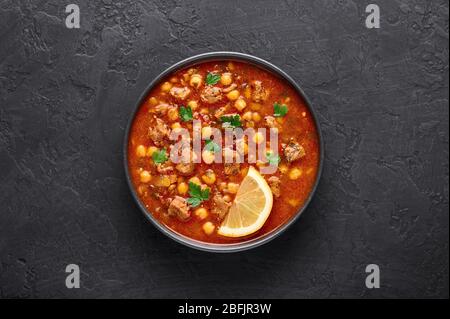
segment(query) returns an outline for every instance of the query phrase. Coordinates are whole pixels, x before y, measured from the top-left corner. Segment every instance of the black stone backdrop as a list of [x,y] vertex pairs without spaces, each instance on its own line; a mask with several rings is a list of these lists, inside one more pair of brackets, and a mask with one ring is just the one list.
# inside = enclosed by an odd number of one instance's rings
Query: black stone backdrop
[[[448,297],[449,220],[448,216],[449,148],[449,42],[448,1],[398,1],[376,0],[381,10],[381,29],[365,28],[365,8],[371,1],[340,0],[296,1],[196,1],[74,0],[81,8],[81,29],[65,28],[65,1],[3,0],[0,6],[0,297],[384,297]],[[302,217],[290,230],[268,245],[251,251],[230,255],[214,255],[188,249],[167,239],[145,220],[133,202],[124,179],[121,150],[125,126],[134,103],[148,82],[169,65],[194,54],[219,50],[231,50],[253,54],[280,66],[301,84],[317,109],[325,138],[326,154],[323,178],[313,202]],[[72,262],[81,266],[81,289],[65,288],[65,266]],[[365,266],[373,262],[381,268],[381,289],[365,289]]]

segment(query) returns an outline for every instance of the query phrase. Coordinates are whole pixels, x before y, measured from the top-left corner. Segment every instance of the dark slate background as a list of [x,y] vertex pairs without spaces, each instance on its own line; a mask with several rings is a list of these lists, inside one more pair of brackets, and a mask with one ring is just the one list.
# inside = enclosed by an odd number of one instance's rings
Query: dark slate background
[[[448,216],[449,182],[449,4],[447,0],[426,1],[386,0],[369,1],[343,0],[297,1],[163,1],[107,0],[35,1],[0,0],[0,297],[282,297],[449,297],[449,220]],[[326,154],[323,177],[313,202],[299,221],[287,232],[269,244],[251,251],[230,255],[216,255],[188,249],[166,238],[147,222],[135,205],[125,182],[121,150],[125,125],[135,102],[149,81],[171,64],[195,54],[218,50],[231,50],[253,54],[279,65],[302,85],[318,113],[325,140]],[[365,28],[365,5],[374,1],[381,7],[381,29]],[[65,266],[72,262],[81,266],[81,289],[65,289]],[[81,7],[81,29],[65,28],[65,5],[74,2]],[[365,266],[373,262],[381,268],[381,289],[365,289]]]

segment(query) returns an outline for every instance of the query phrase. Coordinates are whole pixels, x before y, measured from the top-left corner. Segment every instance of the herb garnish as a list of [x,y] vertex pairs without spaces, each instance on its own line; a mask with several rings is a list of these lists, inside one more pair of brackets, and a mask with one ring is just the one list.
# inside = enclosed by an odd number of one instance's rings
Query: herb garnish
[[274,116],[277,117],[282,117],[286,115],[288,111],[288,109],[287,105],[278,103],[279,102],[275,102],[273,106],[274,110]]
[[221,125],[225,128],[230,127],[236,128],[234,127],[241,127],[242,125],[239,115],[233,115],[229,116],[223,116],[220,118],[223,124]]
[[187,122],[193,119],[193,113],[191,107],[187,106],[189,107],[180,106],[180,111],[179,111],[182,121]]
[[278,166],[281,160],[280,156],[278,154],[270,153],[272,152],[267,152],[266,155],[267,158],[269,162],[270,167],[271,166]]
[[209,151],[214,153],[219,152],[220,152],[221,148],[219,145],[212,140],[208,139],[210,140],[206,140],[204,150]]
[[152,155],[152,158],[155,163],[159,164],[163,163],[168,160],[168,159],[165,148],[161,150],[159,150],[155,151]]
[[202,189],[201,186],[195,183],[191,182],[189,182],[189,195],[192,196],[187,199],[187,202],[190,206],[195,207],[199,206],[202,202],[208,200],[209,198],[210,192],[210,188]]
[[220,81],[221,76],[217,74],[213,73],[208,73],[206,77],[206,83],[209,85],[214,85]]

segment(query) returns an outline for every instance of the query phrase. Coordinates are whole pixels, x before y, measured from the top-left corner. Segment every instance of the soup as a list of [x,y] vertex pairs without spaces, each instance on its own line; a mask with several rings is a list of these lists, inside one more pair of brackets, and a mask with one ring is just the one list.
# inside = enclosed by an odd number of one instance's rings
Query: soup
[[[241,242],[264,235],[289,221],[305,204],[316,182],[320,158],[319,138],[313,117],[303,99],[287,81],[257,66],[239,61],[224,60],[196,64],[175,72],[164,79],[151,90],[137,112],[130,129],[128,144],[128,171],[137,195],[149,213],[159,222],[177,233],[202,242],[223,244]],[[230,132],[236,134],[232,140],[217,139],[217,134]],[[189,160],[174,161],[173,154],[188,154]],[[200,147],[200,151],[195,150],[195,136],[200,138],[196,145]],[[239,129],[251,133],[238,136]],[[190,132],[190,136],[174,134],[179,132]],[[266,129],[269,133],[260,133],[259,129]],[[224,160],[228,154],[234,161]],[[277,143],[271,143],[274,135]],[[259,152],[253,153],[255,145]]]

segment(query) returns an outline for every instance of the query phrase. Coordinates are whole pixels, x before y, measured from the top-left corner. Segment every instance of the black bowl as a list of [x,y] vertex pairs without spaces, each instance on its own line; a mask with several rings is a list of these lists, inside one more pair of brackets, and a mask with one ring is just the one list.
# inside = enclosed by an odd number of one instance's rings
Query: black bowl
[[[323,138],[318,120],[309,100],[296,82],[292,78],[279,68],[272,64],[264,60],[254,56],[246,54],[234,52],[211,52],[194,56],[183,60],[175,64],[168,68],[155,78],[146,88],[136,103],[134,110],[128,122],[125,135],[123,147],[124,165],[126,177],[129,186],[133,197],[144,215],[152,224],[164,234],[176,241],[189,247],[204,251],[215,252],[237,252],[257,247],[270,241],[282,233],[299,218],[310,202],[317,188],[322,172],[324,156]],[[246,62],[254,65],[280,77],[290,83],[304,100],[312,115],[318,132],[320,149],[320,162],[315,184],[308,198],[305,203],[291,219],[268,233],[239,243],[221,244],[208,243],[196,240],[177,233],[158,221],[153,216],[145,207],[137,195],[131,180],[128,168],[128,142],[130,129],[136,113],[150,91],[168,75],[185,67],[213,60],[229,60]]]

